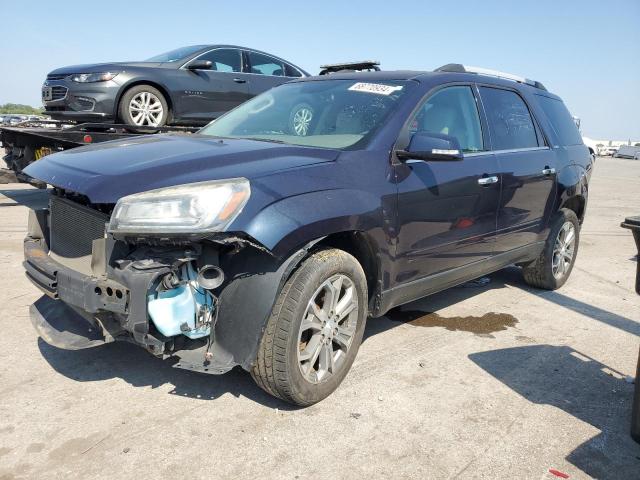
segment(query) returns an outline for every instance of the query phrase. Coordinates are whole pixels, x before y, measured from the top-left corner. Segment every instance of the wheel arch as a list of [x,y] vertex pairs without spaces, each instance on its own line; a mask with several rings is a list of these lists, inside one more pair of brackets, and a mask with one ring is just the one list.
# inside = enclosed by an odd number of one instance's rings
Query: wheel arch
[[114,106],[114,118],[121,120],[119,117],[120,103],[123,96],[132,88],[142,85],[148,85],[157,89],[162,93],[166,100],[169,108],[167,123],[172,119],[174,108],[174,103],[168,89],[158,82],[142,78],[133,80],[123,86],[118,93]]
[[381,289],[381,279],[382,275],[381,266],[374,242],[364,232],[358,231],[344,231],[329,235],[321,239],[314,244],[313,248],[309,250],[309,254],[324,248],[334,248],[345,251],[354,257],[359,263],[364,271],[367,284],[367,290],[370,311],[375,310],[376,306],[376,300],[379,296]]

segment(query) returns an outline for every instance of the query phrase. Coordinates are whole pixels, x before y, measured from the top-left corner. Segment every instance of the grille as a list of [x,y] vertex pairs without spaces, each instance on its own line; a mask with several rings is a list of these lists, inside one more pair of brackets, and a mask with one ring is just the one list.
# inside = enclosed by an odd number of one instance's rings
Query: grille
[[71,74],[50,74],[48,75],[47,76],[47,80],[61,80],[65,78]]
[[75,259],[92,255],[92,240],[104,238],[105,233],[105,224],[110,219],[107,215],[63,198],[51,196],[50,207],[50,251],[57,256],[68,259]]
[[67,87],[61,86],[53,86],[52,88],[51,86],[52,92],[52,100],[59,100],[65,98],[68,90]]

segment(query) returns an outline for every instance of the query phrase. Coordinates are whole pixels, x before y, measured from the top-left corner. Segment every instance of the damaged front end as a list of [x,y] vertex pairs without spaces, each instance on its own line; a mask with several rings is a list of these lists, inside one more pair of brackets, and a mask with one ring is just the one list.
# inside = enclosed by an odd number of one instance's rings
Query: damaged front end
[[85,198],[55,188],[51,195],[49,209],[30,211],[28,235],[24,242],[26,276],[46,295],[31,306],[31,321],[41,337],[50,344],[67,349],[87,348],[115,341],[125,341],[137,344],[158,357],[172,360],[173,366],[210,373],[223,373],[238,365],[248,370],[254,361],[264,326],[280,289],[288,274],[305,254],[303,249],[287,259],[278,259],[263,247],[249,238],[223,232],[192,236],[169,235],[163,237],[113,232],[107,226],[112,219],[113,205],[93,205]]

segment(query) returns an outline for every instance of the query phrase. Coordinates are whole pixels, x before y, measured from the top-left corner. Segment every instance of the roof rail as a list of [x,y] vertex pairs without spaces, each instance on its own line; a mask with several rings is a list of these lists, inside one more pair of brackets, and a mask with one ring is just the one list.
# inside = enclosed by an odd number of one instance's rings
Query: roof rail
[[367,60],[368,61],[361,61],[341,63],[329,64],[319,66],[322,69],[318,75],[324,75],[341,71],[361,71],[365,70],[372,71],[380,71],[380,62]]
[[522,77],[517,75],[484,68],[452,63],[439,67],[433,71],[440,72],[465,73],[470,73],[482,75],[486,75],[510,80],[527,84],[536,88],[547,91],[542,83]]

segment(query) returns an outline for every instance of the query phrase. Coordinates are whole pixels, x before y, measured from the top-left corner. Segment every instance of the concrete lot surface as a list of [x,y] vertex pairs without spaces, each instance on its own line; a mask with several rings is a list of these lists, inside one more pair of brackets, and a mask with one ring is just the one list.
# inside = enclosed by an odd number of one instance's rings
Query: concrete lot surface
[[407,306],[369,324],[358,358],[341,388],[321,404],[296,410],[264,394],[241,369],[219,377],[177,370],[130,344],[114,344],[83,351],[61,351],[38,339],[28,320],[28,305],[40,296],[22,272],[22,241],[26,228],[27,207],[46,204],[45,192],[19,185],[0,185],[0,345],[0,479],[241,478],[440,478],[556,478],[550,468],[575,478],[640,479],[640,446],[629,438],[630,409],[640,336],[640,299],[633,291],[636,251],[630,232],[618,227],[624,216],[640,214],[640,161],[605,158],[597,161],[576,266],[568,283],[556,293],[526,288],[516,267],[491,275],[487,285],[455,288]]

